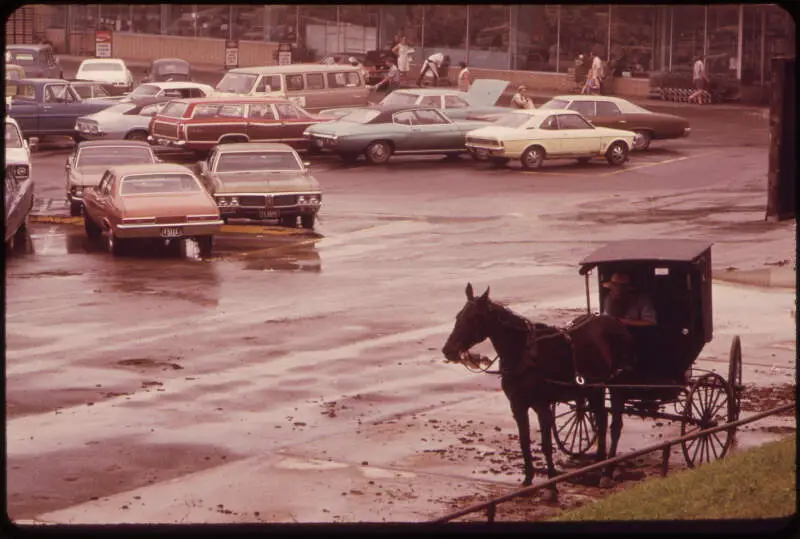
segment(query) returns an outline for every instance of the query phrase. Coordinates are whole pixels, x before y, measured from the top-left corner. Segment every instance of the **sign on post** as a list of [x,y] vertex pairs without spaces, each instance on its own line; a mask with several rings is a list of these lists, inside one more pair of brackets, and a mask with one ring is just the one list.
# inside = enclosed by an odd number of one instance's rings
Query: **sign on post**
[[280,42],[278,48],[277,55],[278,65],[290,65],[292,62],[292,43],[288,42]]
[[226,41],[225,56],[225,69],[237,68],[239,64],[239,42],[234,40]]
[[107,30],[99,30],[95,32],[95,56],[99,58],[112,58],[112,32]]

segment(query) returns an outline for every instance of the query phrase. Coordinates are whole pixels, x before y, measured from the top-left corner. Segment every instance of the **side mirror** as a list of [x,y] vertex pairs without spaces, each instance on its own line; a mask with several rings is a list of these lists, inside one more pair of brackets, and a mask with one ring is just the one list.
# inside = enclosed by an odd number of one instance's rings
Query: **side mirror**
[[311,163],[309,162],[303,162],[303,165],[306,167],[310,167],[311,165]]

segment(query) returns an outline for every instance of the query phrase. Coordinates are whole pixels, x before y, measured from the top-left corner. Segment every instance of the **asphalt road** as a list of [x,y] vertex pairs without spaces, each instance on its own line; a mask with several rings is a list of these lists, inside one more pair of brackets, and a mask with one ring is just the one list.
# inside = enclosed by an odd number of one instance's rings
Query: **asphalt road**
[[[386,166],[344,165],[331,158],[312,158],[312,169],[323,187],[324,205],[315,232],[252,224],[227,225],[216,241],[214,257],[203,261],[190,242],[178,252],[142,251],[116,259],[86,240],[80,220],[68,218],[63,202],[64,164],[69,143],[44,144],[32,163],[38,199],[32,231],[34,253],[6,260],[6,386],[8,515],[13,519],[82,523],[157,522],[292,522],[421,521],[451,511],[456,496],[513,488],[521,479],[515,427],[496,378],[444,364],[440,350],[463,303],[466,282],[535,320],[560,325],[585,310],[584,283],[577,273],[577,261],[600,244],[616,239],[656,237],[702,238],[714,242],[714,268],[761,266],[781,257],[795,242],[786,226],[764,224],[768,127],[761,117],[702,111],[693,119],[690,139],[660,143],[616,169],[599,159],[583,167],[571,161],[547,163],[542,170],[499,169],[467,159],[393,158]],[[794,381],[794,291],[757,289],[714,282],[715,340],[708,344],[696,365],[726,373],[731,336],[740,334],[745,344],[745,381],[763,386]],[[677,432],[677,426],[632,419],[626,422],[619,451],[624,452]],[[756,429],[739,438],[741,448],[763,442],[776,434]],[[562,502],[568,505],[598,493],[592,488]],[[491,355],[489,344],[476,349]]]

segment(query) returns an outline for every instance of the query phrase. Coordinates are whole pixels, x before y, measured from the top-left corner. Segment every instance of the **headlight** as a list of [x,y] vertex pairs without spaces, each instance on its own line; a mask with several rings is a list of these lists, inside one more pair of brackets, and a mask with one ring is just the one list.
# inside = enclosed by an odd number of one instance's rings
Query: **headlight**
[[306,130],[301,134],[305,137],[309,137],[310,136],[310,132],[307,130]]
[[14,176],[20,178],[28,177],[30,172],[29,170],[29,166],[27,165],[16,165],[14,169]]
[[238,197],[234,197],[236,196],[232,197],[231,196],[230,203],[232,206],[236,206],[239,205]]

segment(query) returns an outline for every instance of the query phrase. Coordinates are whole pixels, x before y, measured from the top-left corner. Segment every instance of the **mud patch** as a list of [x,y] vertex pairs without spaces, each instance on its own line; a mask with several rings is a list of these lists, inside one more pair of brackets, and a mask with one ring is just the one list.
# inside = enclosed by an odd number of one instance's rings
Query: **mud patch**
[[[116,364],[125,367],[133,367],[142,369],[179,370],[184,368],[182,366],[171,361],[164,361],[147,358],[133,358],[117,361]],[[178,357],[169,359],[178,360],[182,359]]]
[[84,405],[91,406],[103,401],[122,396],[130,396],[137,389],[132,385],[130,388],[122,388],[118,387],[110,388],[101,387],[35,390],[27,389],[18,390],[8,389],[6,395],[6,418],[9,420],[24,416],[51,412],[59,415],[62,408]]
[[56,271],[46,271],[35,273],[19,273],[21,274],[12,273],[8,274],[7,277],[25,279],[48,277],[75,277],[84,275],[80,272],[73,272],[65,270],[58,270]]
[[[749,412],[761,412],[792,403],[796,402],[796,385],[788,383],[774,386],[762,387],[745,385],[741,395],[741,410]],[[789,417],[796,415],[796,410],[791,409],[775,415]]]
[[[9,456],[7,460],[7,515],[13,520],[30,518],[42,514],[164,481],[231,462],[238,455],[212,445],[162,444],[139,444],[129,436],[88,442],[86,446],[22,457]],[[144,497],[140,502],[147,504]]]

